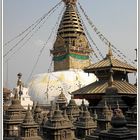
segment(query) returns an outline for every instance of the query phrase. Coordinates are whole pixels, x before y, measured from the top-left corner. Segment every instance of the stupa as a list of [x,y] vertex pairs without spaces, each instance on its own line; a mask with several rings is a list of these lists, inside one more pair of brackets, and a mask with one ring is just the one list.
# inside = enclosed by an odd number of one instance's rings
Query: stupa
[[[53,56],[54,68],[53,72],[39,74],[35,75],[29,83],[29,87],[30,93],[32,100],[38,101],[41,104],[50,104],[51,100],[56,100],[56,98],[61,92],[61,88],[65,89],[64,90],[64,94],[68,100],[69,101],[71,97],[69,93],[70,91],[70,93],[78,89],[96,81],[96,76],[92,73],[88,74],[83,71],[82,69],[83,69],[91,64],[89,57],[91,50],[89,46],[89,43],[86,37],[77,9],[76,4],[77,0],[63,0],[63,1],[65,5],[65,11],[61,20],[57,34],[56,40],[54,44],[52,51],[51,49],[51,53]],[[81,104],[81,102],[78,103]]]
[[49,119],[48,120],[44,126],[43,129],[43,134],[45,138],[45,140],[73,140],[72,133],[72,129],[71,131],[72,125],[72,124],[69,119],[64,118],[60,110],[59,111],[59,106],[57,103],[56,110],[54,112],[53,116]]
[[21,104],[19,98],[17,91],[16,92],[12,101],[12,103],[8,108],[8,109],[5,114],[4,116],[3,123],[4,139],[5,140],[11,139],[12,140],[18,137],[19,136],[20,128],[21,123],[22,123],[25,116],[25,112],[26,114],[25,110]]
[[33,102],[30,98],[28,88],[24,86],[24,84],[21,79],[22,75],[22,73],[18,73],[17,75],[18,79],[17,82],[17,86],[13,89],[12,93],[13,92],[14,95],[16,90],[19,94],[19,98],[22,106],[27,110],[28,109],[28,105],[30,105],[31,108],[33,106]]

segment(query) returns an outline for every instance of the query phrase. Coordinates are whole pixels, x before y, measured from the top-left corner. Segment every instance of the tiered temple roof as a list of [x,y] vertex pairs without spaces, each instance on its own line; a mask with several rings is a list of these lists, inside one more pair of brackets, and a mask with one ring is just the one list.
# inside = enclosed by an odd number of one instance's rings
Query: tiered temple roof
[[[102,95],[104,95],[108,86],[108,81],[110,74],[110,68],[113,72],[113,86],[115,86],[118,91],[117,94],[125,96],[129,95],[130,96],[135,97],[137,93],[137,88],[136,86],[129,83],[128,80],[128,73],[136,72],[136,68],[132,66],[117,59],[113,56],[111,48],[109,48],[109,51],[106,57],[102,60],[86,68],[84,71],[90,73],[95,73],[95,74],[99,79],[99,80],[95,82],[80,89],[73,92],[74,98],[84,98],[88,100],[93,100],[97,99],[98,100],[97,103],[100,100]],[[95,103],[96,105],[98,104],[96,103]]]

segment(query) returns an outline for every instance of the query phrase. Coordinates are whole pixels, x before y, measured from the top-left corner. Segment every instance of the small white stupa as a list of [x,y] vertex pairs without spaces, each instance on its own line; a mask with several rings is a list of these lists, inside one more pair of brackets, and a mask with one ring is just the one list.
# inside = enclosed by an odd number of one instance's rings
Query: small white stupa
[[28,109],[28,106],[29,104],[31,109],[33,105],[33,102],[30,98],[28,90],[28,88],[26,88],[21,80],[22,74],[20,73],[17,74],[18,78],[17,84],[16,88],[13,89],[13,96],[17,90],[17,93],[19,93],[19,98],[21,102],[21,105],[26,109]]

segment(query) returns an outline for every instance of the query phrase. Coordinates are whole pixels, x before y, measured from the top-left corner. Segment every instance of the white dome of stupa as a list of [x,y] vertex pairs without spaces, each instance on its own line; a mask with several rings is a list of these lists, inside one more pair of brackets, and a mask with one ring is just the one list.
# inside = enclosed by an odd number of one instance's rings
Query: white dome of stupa
[[[95,75],[91,73],[89,74],[80,69],[69,69],[71,70],[59,71],[48,73],[39,74],[34,76],[33,77],[29,84],[29,93],[31,97],[31,99],[40,103],[41,104],[50,104],[50,102],[56,100],[56,99],[63,89],[63,92],[66,97],[68,102],[71,98],[71,97],[70,93],[93,82],[97,80],[96,76]],[[81,100],[77,99],[76,100],[77,104],[81,104]]]

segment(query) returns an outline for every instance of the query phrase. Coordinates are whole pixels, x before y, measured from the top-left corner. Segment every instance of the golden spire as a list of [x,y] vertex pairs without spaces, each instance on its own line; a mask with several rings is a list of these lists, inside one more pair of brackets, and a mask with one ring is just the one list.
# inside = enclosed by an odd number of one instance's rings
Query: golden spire
[[[81,20],[80,18],[76,7],[72,5],[69,5],[67,6],[62,18],[58,31],[58,35],[60,35],[63,39],[68,38],[72,41],[72,39],[70,38],[75,37],[79,36],[79,34],[85,34],[82,26]],[[68,39],[67,42],[69,42]],[[75,34],[76,33],[78,34]]]
[[110,42],[109,43],[108,49],[109,48],[107,56],[109,57],[113,56],[112,50]]
[[[52,55],[53,54],[54,67],[54,71],[62,70],[77,69],[82,69],[85,67],[89,66],[90,64],[89,56],[91,52],[91,50],[89,47],[89,43],[86,37],[82,24],[78,10],[76,6],[76,4],[77,0],[63,0],[63,1],[65,4],[66,9],[65,10],[60,23],[57,34],[57,37],[52,50],[51,51]],[[82,64],[81,62],[82,60]]]
[[63,1],[66,5],[71,4],[75,5],[77,1],[78,0],[63,0]]

